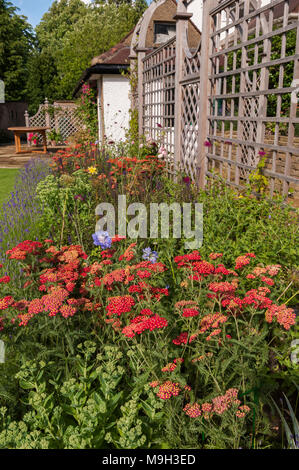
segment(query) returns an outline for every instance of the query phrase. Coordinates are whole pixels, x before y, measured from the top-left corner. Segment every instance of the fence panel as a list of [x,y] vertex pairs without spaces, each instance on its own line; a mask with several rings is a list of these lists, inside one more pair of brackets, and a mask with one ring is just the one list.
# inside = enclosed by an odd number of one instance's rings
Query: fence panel
[[203,25],[200,44],[197,50],[189,50],[187,33],[189,16],[186,5],[182,0],[178,0],[176,37],[144,57],[142,61],[142,71],[139,75],[142,85],[141,132],[160,142],[166,148],[168,169],[172,171],[178,167],[202,187],[206,184],[207,177],[212,179],[221,176],[228,185],[243,189],[262,156],[267,160],[263,173],[268,177],[270,196],[276,193],[287,195],[294,190],[295,198],[299,200],[299,114],[297,97],[299,86],[299,20],[298,3],[294,0],[263,0],[203,0]]
[[160,152],[164,152],[167,165],[169,172],[173,172],[174,160],[174,134],[175,112],[175,52],[176,48],[175,37],[146,56],[143,61],[143,72],[142,76],[143,84],[143,108],[142,131],[144,135],[148,136],[158,142],[160,146]]
[[72,102],[55,102],[51,106],[46,99],[44,104],[41,104],[36,114],[31,117],[27,114],[25,117],[27,125],[31,127],[37,126],[42,127],[50,127],[51,130],[56,130],[56,132],[61,134],[63,140],[65,140],[72,135],[85,127],[76,113],[76,104]]
[[266,167],[264,172],[270,179],[270,192],[272,197],[275,191],[286,195],[291,187],[298,181],[298,158],[299,116],[297,116],[297,100],[294,96],[294,84],[299,85],[299,30],[298,15],[290,13],[288,0],[275,0],[257,9],[257,3],[249,0],[229,0],[222,3],[211,11],[212,29],[210,36],[211,45],[209,57],[211,68],[209,76],[208,122],[207,175],[212,178],[219,173],[229,185],[243,187],[262,156],[266,156]]

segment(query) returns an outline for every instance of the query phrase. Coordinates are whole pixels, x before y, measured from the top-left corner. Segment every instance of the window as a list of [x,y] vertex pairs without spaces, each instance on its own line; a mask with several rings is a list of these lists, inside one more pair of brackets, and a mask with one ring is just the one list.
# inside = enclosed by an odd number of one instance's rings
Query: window
[[154,43],[157,44],[161,44],[167,41],[173,37],[176,33],[176,23],[165,23],[155,22],[154,25]]

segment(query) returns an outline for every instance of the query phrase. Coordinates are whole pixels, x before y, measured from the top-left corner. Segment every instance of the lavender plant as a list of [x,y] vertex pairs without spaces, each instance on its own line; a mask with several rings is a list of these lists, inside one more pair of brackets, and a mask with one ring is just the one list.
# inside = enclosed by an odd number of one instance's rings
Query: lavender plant
[[14,189],[8,196],[0,209],[0,262],[4,267],[5,274],[11,276],[13,281],[16,282],[20,273],[15,272],[15,268],[5,256],[6,251],[22,241],[27,239],[38,240],[37,222],[43,211],[42,207],[35,197],[35,192],[37,184],[49,175],[51,171],[47,160],[39,159],[31,159],[20,172],[16,178]]

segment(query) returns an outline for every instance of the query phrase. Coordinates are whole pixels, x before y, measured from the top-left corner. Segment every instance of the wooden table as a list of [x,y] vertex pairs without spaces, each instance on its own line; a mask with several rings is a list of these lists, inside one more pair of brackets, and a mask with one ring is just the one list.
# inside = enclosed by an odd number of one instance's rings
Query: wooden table
[[[29,153],[41,153],[46,154],[47,152],[47,147],[46,130],[50,130],[50,127],[12,127],[7,129],[13,132],[14,132],[15,143],[16,147],[16,154]],[[23,133],[37,133],[42,135],[43,141],[43,151],[37,149],[21,150],[21,142],[20,138]]]

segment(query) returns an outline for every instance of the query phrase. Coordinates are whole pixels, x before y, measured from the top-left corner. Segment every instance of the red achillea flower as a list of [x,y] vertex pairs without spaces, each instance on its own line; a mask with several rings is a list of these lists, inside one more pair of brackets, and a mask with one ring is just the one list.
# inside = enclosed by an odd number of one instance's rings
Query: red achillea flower
[[62,316],[62,317],[66,318],[74,316],[75,312],[76,314],[76,310],[75,308],[70,306],[71,305],[64,305],[60,308],[60,312]]
[[10,276],[2,276],[4,277],[0,278],[0,283],[7,284],[9,283],[11,279]]
[[224,282],[213,282],[209,284],[209,290],[210,290],[216,293],[227,294],[233,294],[236,289],[236,285],[230,283],[226,281]]
[[136,273],[138,277],[140,277],[142,279],[151,277],[151,273],[149,271],[143,270],[144,271],[138,270]]
[[154,381],[149,384],[150,386],[150,387],[154,388],[158,386],[159,384],[159,382],[158,381]]
[[260,309],[269,308],[272,303],[272,300],[266,297],[265,293],[263,291],[259,291],[256,289],[252,289],[246,293],[244,298],[242,299],[242,303],[244,304],[251,305],[256,309]]
[[179,358],[174,359],[173,361],[175,364],[179,363],[183,363],[184,361],[184,359],[179,357]]
[[209,256],[210,259],[214,260],[218,258],[223,257],[223,254],[221,253],[211,253]]
[[[126,239],[126,237],[124,236],[114,235],[116,236],[112,238],[112,243],[119,242]],[[106,178],[106,175],[105,176]]]
[[212,415],[213,405],[210,403],[203,403],[201,406],[202,410],[203,418],[207,420],[209,420],[210,419]]
[[4,310],[10,307],[14,302],[13,298],[11,296],[7,296],[1,299],[0,300],[0,310]]
[[195,309],[192,308],[188,308],[183,310],[182,317],[186,318],[190,317],[194,317],[199,315],[199,311]]
[[135,254],[133,250],[133,249],[137,244],[138,243],[133,243],[129,245],[129,246],[121,256],[120,254],[119,261],[120,261],[124,259],[127,261],[131,261],[134,258]]
[[147,320],[146,321],[146,327],[151,331],[155,330],[156,329],[164,328],[164,327],[168,326],[168,321],[163,317],[161,317],[157,315],[151,317]]
[[28,310],[29,315],[33,315],[32,316],[40,313],[44,311],[44,304],[42,300],[43,299],[33,299],[33,300],[29,302],[28,309]]
[[154,314],[151,309],[147,308],[144,308],[146,309],[143,309],[140,311],[140,315],[145,315],[150,316]]
[[248,279],[255,279],[256,277],[256,276],[252,274],[249,274],[245,277]]
[[239,418],[244,418],[250,411],[250,407],[246,406],[248,405],[242,405],[244,406],[240,406],[236,413],[236,416]]
[[296,315],[293,309],[289,308],[284,304],[280,306],[273,304],[269,306],[269,307],[265,314],[265,318],[268,323],[272,323],[274,317],[275,319],[276,317],[277,322],[281,325],[287,330],[289,330],[291,326],[295,324],[296,322]]
[[178,396],[181,390],[179,384],[180,383],[174,383],[170,381],[166,381],[166,382],[160,385],[157,394],[158,397],[164,400],[169,399],[173,396]]
[[186,405],[183,409],[183,410],[187,416],[188,416],[191,418],[196,418],[200,416],[202,414],[201,409],[199,404],[195,403],[193,405],[189,404]]
[[183,300],[181,301],[180,301],[175,304],[175,308],[178,309],[182,307],[193,306],[197,305],[197,302],[196,301],[188,300]]
[[193,261],[200,261],[201,259],[201,257],[198,251],[196,250],[193,251],[193,252],[189,254],[176,256],[174,259],[174,261],[178,266],[179,267],[190,266]]
[[31,241],[27,240],[20,243],[15,247],[11,250],[9,250],[5,253],[8,255],[9,259],[16,259],[23,260],[26,258],[27,254],[37,254],[40,248],[42,248],[42,243],[35,241]]
[[119,316],[124,313],[130,312],[135,303],[134,298],[129,295],[123,295],[125,296],[120,296],[112,297],[108,298],[109,303],[107,307],[106,308],[108,312],[108,316],[114,315],[115,314]]
[[171,363],[169,363],[160,370],[163,372],[172,372],[176,369],[177,365],[173,362]]
[[250,258],[254,258],[255,256],[255,254],[253,253],[247,253],[247,254],[239,256],[236,260],[235,269],[239,269],[250,263]]
[[201,319],[200,326],[200,332],[201,334],[207,331],[208,329],[213,328],[218,328],[220,323],[221,324],[227,322],[228,317],[219,313],[214,313],[216,314],[209,314],[205,316]]
[[210,339],[214,336],[218,335],[221,331],[220,327],[219,329],[217,329],[211,332],[209,336],[206,338],[206,341],[210,341]]
[[270,278],[263,276],[262,278],[261,276],[261,281],[265,283],[270,286],[273,286],[274,285],[274,281]]
[[215,266],[210,263],[206,261],[203,261],[199,262],[194,262],[192,265],[192,270],[200,274],[207,275],[212,274],[215,270]]
[[188,333],[186,332],[182,332],[179,336],[172,341],[175,345],[187,344],[188,337]]

